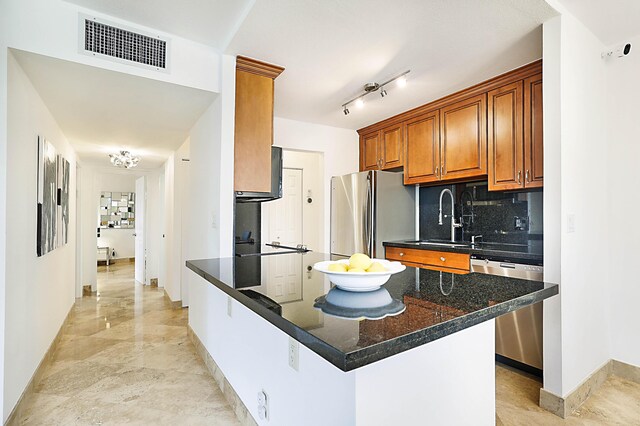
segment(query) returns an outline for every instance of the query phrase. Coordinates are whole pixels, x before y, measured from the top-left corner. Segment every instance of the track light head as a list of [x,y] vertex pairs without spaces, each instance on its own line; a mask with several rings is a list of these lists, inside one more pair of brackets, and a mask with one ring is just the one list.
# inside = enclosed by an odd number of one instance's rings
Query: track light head
[[345,106],[343,111],[344,115],[348,115],[349,113],[349,109]]
[[381,97],[383,97],[384,98],[387,94],[386,89],[385,91],[384,87],[382,87],[380,93]]

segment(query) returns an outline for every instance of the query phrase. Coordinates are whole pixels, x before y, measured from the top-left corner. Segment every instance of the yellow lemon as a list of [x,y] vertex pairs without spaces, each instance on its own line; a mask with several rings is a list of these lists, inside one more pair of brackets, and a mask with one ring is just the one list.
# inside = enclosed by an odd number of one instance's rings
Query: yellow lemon
[[360,268],[349,268],[348,272],[353,273],[364,273],[365,271],[364,269]]
[[348,269],[346,264],[342,263],[336,263],[338,262],[329,264],[327,269],[332,272],[347,272]]
[[349,268],[359,268],[365,270],[371,266],[372,260],[365,254],[360,253],[356,253],[351,256],[349,260]]
[[381,263],[377,262],[373,262],[370,267],[365,271],[370,272],[384,272],[387,270],[386,269]]

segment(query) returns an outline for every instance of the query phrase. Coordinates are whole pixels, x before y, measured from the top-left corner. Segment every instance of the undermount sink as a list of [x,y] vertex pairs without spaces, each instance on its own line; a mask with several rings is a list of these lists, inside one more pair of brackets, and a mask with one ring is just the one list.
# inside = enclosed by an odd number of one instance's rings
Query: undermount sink
[[460,242],[447,242],[440,240],[436,241],[430,240],[424,240],[419,242],[420,245],[427,245],[447,247],[454,248],[459,248],[470,247],[472,243]]

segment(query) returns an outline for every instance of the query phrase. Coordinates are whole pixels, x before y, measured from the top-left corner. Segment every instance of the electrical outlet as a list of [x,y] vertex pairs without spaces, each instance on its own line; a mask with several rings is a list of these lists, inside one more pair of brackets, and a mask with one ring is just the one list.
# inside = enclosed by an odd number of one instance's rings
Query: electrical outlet
[[230,317],[232,317],[232,298],[228,296],[227,311],[227,315]]
[[258,392],[257,401],[258,399],[258,415],[261,420],[269,420],[269,411],[268,404],[269,400],[267,395],[265,391],[262,390]]
[[299,343],[295,340],[293,338],[289,337],[288,360],[289,366],[298,372],[299,364]]

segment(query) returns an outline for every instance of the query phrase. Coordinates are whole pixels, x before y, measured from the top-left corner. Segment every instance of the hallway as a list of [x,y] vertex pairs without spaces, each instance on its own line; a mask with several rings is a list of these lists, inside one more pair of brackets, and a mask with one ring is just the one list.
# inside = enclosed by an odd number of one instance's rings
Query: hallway
[[72,318],[66,328],[52,364],[48,366],[41,381],[35,385],[35,393],[28,397],[18,424],[43,425],[109,425],[140,424],[237,425],[236,417],[187,336],[187,309],[173,310],[164,297],[162,289],[143,286],[133,280],[134,264],[116,264],[98,269],[98,295],[77,299]]

